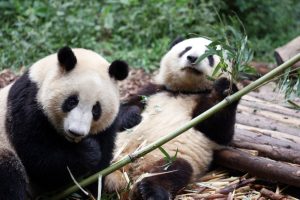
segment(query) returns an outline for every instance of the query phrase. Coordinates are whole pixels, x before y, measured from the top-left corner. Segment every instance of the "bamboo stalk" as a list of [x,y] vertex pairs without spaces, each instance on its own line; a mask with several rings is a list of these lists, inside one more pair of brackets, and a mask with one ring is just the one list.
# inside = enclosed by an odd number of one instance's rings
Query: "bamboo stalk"
[[[269,80],[273,78],[279,73],[291,66],[300,60],[300,53],[295,56],[281,65],[269,72],[269,73],[258,79],[244,88],[232,95],[227,97],[222,101],[208,110],[204,112],[173,132],[166,135],[157,141],[156,141],[137,151],[130,155],[126,156],[119,161],[113,164],[109,167],[83,180],[78,183],[83,187],[84,187],[92,183],[97,181],[100,175],[104,176],[122,167],[136,159],[143,156],[157,148],[191,128],[203,121],[212,115],[230,104],[235,101],[239,100],[241,97],[255,89]],[[68,196],[79,189],[75,184],[50,199],[53,200],[58,200]]]

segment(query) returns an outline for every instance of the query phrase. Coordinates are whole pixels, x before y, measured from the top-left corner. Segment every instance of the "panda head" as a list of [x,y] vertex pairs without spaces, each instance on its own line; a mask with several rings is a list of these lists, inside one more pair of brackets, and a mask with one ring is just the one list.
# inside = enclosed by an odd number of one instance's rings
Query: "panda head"
[[210,89],[211,85],[211,81],[207,80],[207,75],[210,76],[213,70],[213,67],[218,64],[219,60],[218,56],[209,56],[200,62],[196,63],[197,59],[207,51],[207,47],[211,42],[210,40],[200,37],[195,38],[191,38],[185,40],[181,38],[176,39],[171,45],[170,49],[163,57],[160,64],[160,69],[158,74],[156,78],[157,83],[166,86],[168,89],[176,91],[191,91],[195,92],[203,90]]
[[30,68],[29,73],[30,79],[36,83],[38,88],[37,95],[37,101],[44,113],[55,128],[60,133],[68,140],[74,142],[78,142],[83,138],[91,134],[95,134],[104,130],[110,126],[116,117],[119,109],[119,96],[118,92],[117,81],[125,79],[128,74],[128,67],[126,63],[122,61],[115,61],[110,64],[106,60],[96,53],[92,51],[84,49],[71,49],[68,47],[64,47],[56,54],[51,55],[37,62]]

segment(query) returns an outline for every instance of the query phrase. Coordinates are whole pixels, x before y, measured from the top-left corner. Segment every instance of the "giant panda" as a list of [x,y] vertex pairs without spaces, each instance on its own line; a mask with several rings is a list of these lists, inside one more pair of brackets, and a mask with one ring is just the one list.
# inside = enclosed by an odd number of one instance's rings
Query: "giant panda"
[[[119,106],[119,98],[117,82],[126,78],[128,73],[128,67],[125,62],[118,60],[110,63],[98,54],[90,50],[82,49],[72,49],[68,47],[63,47],[56,53],[48,56],[36,62],[17,81],[0,90],[0,200],[12,199],[17,200],[23,200],[39,194],[37,191],[47,192],[72,182],[67,166],[76,178],[98,171],[108,166],[112,158]],[[33,193],[28,193],[29,187]]]
[[[238,90],[235,84],[231,85],[229,80],[223,77],[213,81],[207,78],[220,59],[216,56],[210,56],[199,63],[195,63],[199,56],[203,55],[211,41],[205,38],[199,37],[187,39],[178,39],[173,42],[170,49],[162,58],[159,71],[153,83],[142,88],[140,92],[133,96],[124,103],[123,108],[122,124],[124,131],[119,133],[116,140],[115,156],[119,159],[134,152],[145,145],[155,141],[185,124],[192,119],[221,101],[228,95]],[[237,101],[230,105],[171,141],[161,146],[170,156],[176,156],[175,161],[167,163],[161,150],[157,149],[134,161],[121,169],[107,176],[105,184],[108,191],[120,191],[128,186],[124,174],[127,174],[134,184],[130,192],[130,199],[137,199],[148,200],[153,199],[158,200],[173,199],[177,192],[198,176],[200,176],[207,170],[213,159],[213,153],[219,146],[228,144],[233,138]]]

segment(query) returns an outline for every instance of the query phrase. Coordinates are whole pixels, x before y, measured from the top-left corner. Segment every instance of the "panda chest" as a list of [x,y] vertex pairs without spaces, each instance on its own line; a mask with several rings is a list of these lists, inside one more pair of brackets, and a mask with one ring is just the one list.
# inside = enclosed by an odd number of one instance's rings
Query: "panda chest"
[[173,130],[191,120],[193,111],[196,105],[195,96],[193,95],[179,95],[175,96],[164,93],[159,93],[149,97],[148,102],[147,100],[147,105],[142,115],[143,119],[140,128],[145,130],[139,130],[145,132],[151,132],[152,134],[157,132],[161,133],[163,132],[167,133]]

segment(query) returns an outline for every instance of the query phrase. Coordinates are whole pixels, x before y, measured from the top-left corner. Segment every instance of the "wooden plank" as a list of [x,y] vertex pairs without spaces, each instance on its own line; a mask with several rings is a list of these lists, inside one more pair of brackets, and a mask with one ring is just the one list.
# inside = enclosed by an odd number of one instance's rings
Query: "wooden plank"
[[236,128],[234,137],[232,141],[237,143],[240,142],[245,141],[258,144],[271,145],[283,148],[297,150],[295,151],[300,151],[300,146],[299,144],[292,141],[288,141],[279,139],[277,138],[273,138],[267,135],[263,135],[255,132],[253,132],[246,130],[241,129],[237,129]]
[[264,129],[248,126],[240,124],[236,124],[236,128],[243,129],[241,130],[246,130],[257,133],[265,135],[282,140],[287,141],[291,141],[300,144],[300,137],[277,131],[275,131]]
[[241,105],[239,105],[238,108],[238,112],[245,112],[250,113],[254,115],[258,115],[262,116],[275,120],[279,122],[285,123],[295,127],[300,128],[300,118],[292,117],[293,116],[288,116],[272,112],[269,111],[259,110],[251,108]]
[[249,126],[265,129],[276,131],[283,132],[297,136],[299,136],[300,138],[300,132],[299,128],[297,128],[288,124],[281,122],[275,121],[277,120],[272,119],[262,116],[258,115],[254,115],[250,113],[246,112],[238,112],[236,115],[236,121],[237,123]]
[[271,145],[252,143],[254,142],[242,141],[233,141],[233,143],[231,143],[231,146],[246,149],[253,150],[257,150],[258,152],[258,156],[266,157],[279,161],[283,161],[298,164],[300,164],[300,151],[274,146],[276,145],[269,144]]
[[259,100],[256,98],[247,95],[243,97],[239,104],[245,106],[252,108],[269,111],[272,112],[290,116],[298,118],[300,118],[300,110],[292,109],[285,107],[281,105],[265,101],[261,100]]

